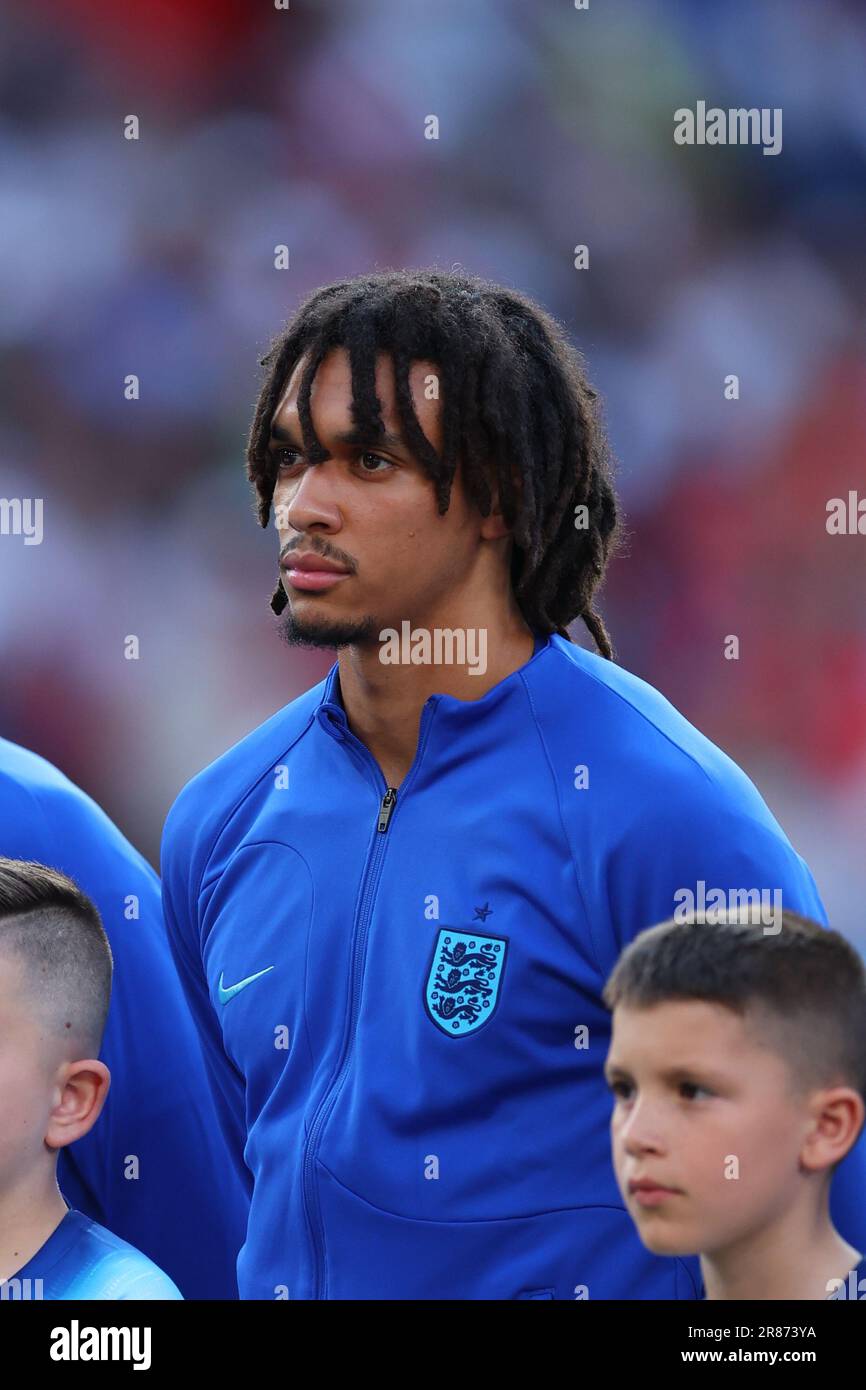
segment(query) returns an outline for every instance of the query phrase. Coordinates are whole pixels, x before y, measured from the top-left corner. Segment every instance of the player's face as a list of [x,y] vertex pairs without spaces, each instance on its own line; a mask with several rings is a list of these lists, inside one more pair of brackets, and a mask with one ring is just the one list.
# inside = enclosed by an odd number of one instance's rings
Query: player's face
[[[273,498],[280,545],[281,580],[289,601],[284,616],[287,638],[334,647],[352,642],[376,644],[383,627],[399,629],[404,619],[418,626],[448,625],[448,614],[479,561],[481,517],[465,496],[458,469],[446,515],[438,515],[432,483],[403,439],[396,407],[392,358],[381,353],[376,360],[376,385],[385,429],[392,438],[353,444],[340,437],[353,429],[350,367],[347,353],[342,348],[331,351],[318,368],[311,391],[311,414],[318,439],[331,456],[321,464],[306,463],[296,402],[305,359],[296,364],[273,416],[271,446],[280,469]],[[416,361],[410,366],[409,383],[417,418],[427,439],[438,452],[442,443],[439,400],[427,398],[438,372],[435,363]],[[312,552],[340,565],[341,573],[312,575],[292,565],[293,558]]]
[[[612,1040],[604,1072],[615,1095],[611,1129],[614,1165],[620,1190],[644,1244],[657,1254],[712,1254],[758,1234],[787,1211],[798,1189],[798,1157],[808,1126],[808,1116],[793,1094],[785,1060],[775,1051],[761,1045],[742,1018],[722,1006],[700,1001],[672,1001],[641,1009],[615,1007]],[[658,1183],[656,1190],[633,1190],[632,1183]]]
[[0,1192],[10,1190],[26,1178],[37,1155],[41,1154],[53,1100],[49,1062],[50,1048],[44,1023],[39,1019],[24,981],[20,963],[0,952]]

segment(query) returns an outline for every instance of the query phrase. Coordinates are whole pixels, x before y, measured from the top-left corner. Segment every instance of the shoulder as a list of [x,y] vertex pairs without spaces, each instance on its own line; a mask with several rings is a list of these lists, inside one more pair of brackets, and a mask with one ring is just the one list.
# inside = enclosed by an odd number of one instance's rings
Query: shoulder
[[778,892],[785,905],[822,923],[828,919],[813,877],[751,779],[734,761],[693,726],[658,690],[613,663],[554,636],[536,674],[527,669],[527,689],[558,796],[564,830],[587,899],[609,904],[621,940],[629,938],[637,928],[670,917],[683,891],[698,892],[700,883],[725,892]]
[[652,819],[686,820],[696,814],[710,815],[722,824],[728,815],[757,822],[770,835],[784,833],[752,781],[734,761],[699,730],[656,688],[618,665],[555,635],[546,653],[548,660],[528,689],[548,754],[560,765],[585,765],[589,784],[599,795],[590,799],[609,812],[611,802],[616,801],[618,822],[625,827]]
[[168,872],[176,854],[187,864],[203,857],[233,813],[253,790],[290,751],[292,747],[308,728],[323,697],[328,677],[289,703],[194,776],[183,788],[170,809],[163,831],[162,846],[163,875]]
[[0,739],[0,814],[5,824],[14,825],[34,836],[45,833],[46,806],[72,815],[78,811],[78,798],[85,795],[51,763],[31,751],[4,739]]
[[77,1229],[77,1239],[75,1248],[76,1262],[80,1264],[80,1285],[74,1296],[81,1298],[107,1300],[179,1300],[183,1297],[176,1285],[158,1266],[139,1250],[80,1212],[72,1212],[72,1221]]
[[523,673],[530,705],[557,798],[562,828],[575,869],[575,878],[600,972],[607,974],[625,944],[646,927],[669,919],[681,904],[717,902],[720,892],[730,904],[783,905],[825,924],[827,916],[811,873],[748,776],[653,687],[622,668],[556,636]]
[[53,764],[31,751],[0,738],[0,826],[6,856],[48,863],[71,875],[89,893],[99,899],[98,886],[118,872],[127,883],[131,870],[155,887],[157,878],[153,869],[96,802]]

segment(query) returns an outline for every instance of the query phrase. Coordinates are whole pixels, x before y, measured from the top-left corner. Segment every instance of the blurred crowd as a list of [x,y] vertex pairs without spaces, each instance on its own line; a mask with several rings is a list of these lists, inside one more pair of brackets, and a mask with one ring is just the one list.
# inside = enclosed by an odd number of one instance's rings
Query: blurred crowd
[[[166,809],[188,777],[326,672],[330,655],[290,651],[275,636],[268,600],[276,573],[276,536],[257,528],[242,459],[264,350],[301,298],[316,286],[372,268],[453,266],[511,284],[535,297],[567,326],[604,398],[628,533],[600,603],[622,664],[650,681],[749,772],[815,874],[833,923],[866,944],[866,536],[827,534],[827,500],[866,487],[866,8],[839,0],[632,0],[575,9],[567,0],[292,0],[288,10],[224,0],[117,6],[107,0],[68,0],[36,9],[12,0],[0,21],[0,497],[43,497],[45,541],[0,536],[0,733],[49,757],[94,795],[154,862]],[[674,110],[696,104],[783,109],[783,151],[768,158],[759,147],[680,147],[673,142]],[[124,399],[124,377],[140,378],[140,400]],[[589,269],[574,269],[575,245],[589,247]],[[289,269],[274,269],[276,245],[289,246]],[[439,117],[439,140],[423,138],[428,115]],[[124,659],[127,636],[139,637],[139,660]],[[139,139],[122,137],[127,116],[138,116]],[[728,636],[739,637],[739,659],[724,658]],[[739,399],[724,398],[729,375],[739,377]]]

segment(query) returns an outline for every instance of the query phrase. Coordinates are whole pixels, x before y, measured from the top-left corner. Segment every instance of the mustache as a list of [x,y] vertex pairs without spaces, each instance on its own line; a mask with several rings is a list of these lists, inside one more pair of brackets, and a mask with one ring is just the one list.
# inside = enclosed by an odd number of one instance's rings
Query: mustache
[[279,561],[281,565],[285,558],[296,550],[303,549],[307,552],[312,552],[318,555],[344,567],[352,573],[356,572],[355,560],[346,553],[334,548],[326,546],[320,541],[310,537],[306,542],[303,537],[287,542],[279,551]]

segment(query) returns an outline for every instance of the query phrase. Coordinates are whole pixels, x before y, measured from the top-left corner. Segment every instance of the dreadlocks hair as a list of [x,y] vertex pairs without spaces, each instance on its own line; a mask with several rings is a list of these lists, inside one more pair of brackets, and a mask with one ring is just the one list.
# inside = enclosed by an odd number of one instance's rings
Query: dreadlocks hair
[[[611,639],[592,601],[619,536],[611,457],[596,390],[587,382],[583,359],[555,319],[521,293],[473,276],[430,270],[396,270],[355,277],[317,290],[307,298],[259,364],[268,369],[255,410],[247,447],[247,473],[257,492],[257,515],[262,528],[268,525],[278,471],[268,447],[271,421],[287,381],[301,357],[307,355],[297,397],[305,454],[312,464],[329,457],[315,435],[310,412],[311,385],[320,363],[334,347],[347,350],[351,371],[353,421],[372,440],[384,429],[375,384],[376,354],[388,352],[394,363],[396,402],[404,438],[432,481],[440,514],[447,512],[455,471],[461,462],[466,493],[484,517],[492,510],[491,482],[497,489],[503,518],[513,533],[511,579],[517,604],[531,629],[569,637],[567,625],[581,617],[604,658],[613,659]],[[407,376],[412,360],[433,360],[439,367],[443,441],[439,455],[423,434],[414,409]],[[279,582],[270,601],[278,615],[288,600]],[[577,507],[585,507],[586,526],[577,526]]]

